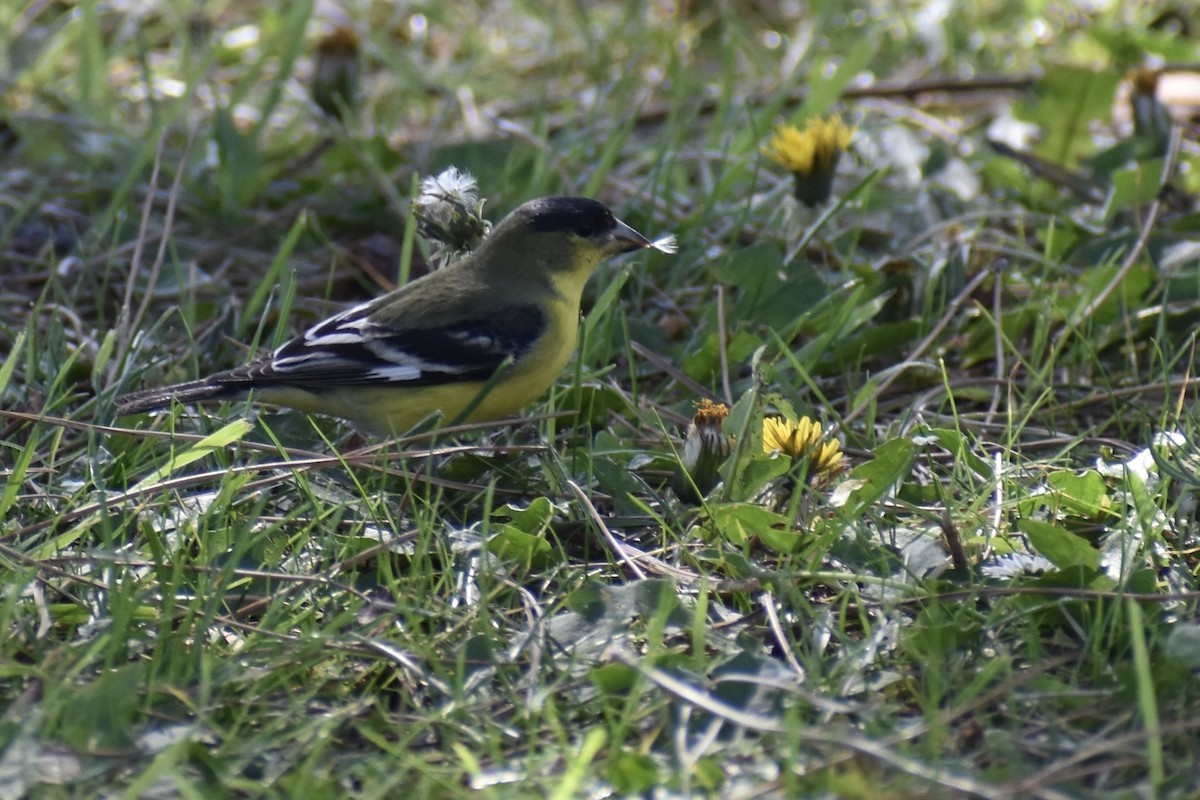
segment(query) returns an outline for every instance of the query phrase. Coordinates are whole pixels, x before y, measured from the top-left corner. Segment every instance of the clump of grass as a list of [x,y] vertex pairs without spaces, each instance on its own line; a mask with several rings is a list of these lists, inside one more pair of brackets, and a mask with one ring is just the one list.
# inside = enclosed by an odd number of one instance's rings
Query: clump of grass
[[[1125,147],[1109,113],[1128,54],[1169,45],[1157,26],[1049,6],[1060,42],[1034,47],[1035,23],[1013,10],[964,9],[939,25],[858,16],[698,5],[671,13],[603,3],[538,17],[517,6],[407,10],[367,3],[353,20],[314,20],[308,5],[180,14],[151,5],[136,19],[86,3],[72,16],[53,4],[8,13],[0,220],[6,316],[0,323],[0,502],[6,718],[0,761],[14,791],[339,796],[522,794],[871,795],[883,781],[899,794],[1188,796],[1194,759],[1195,421],[1189,410],[1197,264],[1187,248],[1195,210],[1172,199],[1196,171],[1190,146]],[[386,444],[366,443],[334,422],[228,406],[158,416],[136,429],[111,427],[110,399],[147,378],[182,379],[236,363],[318,318],[437,261],[406,218],[414,179],[453,165],[473,173],[495,216],[538,193],[594,193],[641,230],[677,234],[680,251],[608,266],[590,288],[577,363],[524,424],[429,432]],[[778,119],[854,118],[854,144],[832,174],[832,198],[810,208],[794,200],[794,178],[761,154]],[[345,22],[361,34],[361,79],[332,122],[308,96],[320,35]],[[983,127],[993,137],[1040,131],[1036,158],[1012,159],[985,147]],[[1006,76],[878,86],[860,78],[932,73]],[[707,412],[694,463],[685,440],[700,397]],[[1034,65],[1051,65],[1030,97],[1009,92]],[[1068,64],[1084,46],[1109,69]],[[1110,129],[1115,149],[1098,152],[1093,132]]]

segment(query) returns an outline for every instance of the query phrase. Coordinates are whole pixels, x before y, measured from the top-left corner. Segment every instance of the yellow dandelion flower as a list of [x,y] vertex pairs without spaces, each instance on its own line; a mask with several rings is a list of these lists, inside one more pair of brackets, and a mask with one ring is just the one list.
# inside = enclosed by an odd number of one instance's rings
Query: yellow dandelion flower
[[816,449],[811,457],[812,464],[819,474],[826,475],[832,475],[841,470],[844,455],[840,447],[840,442],[834,439],[825,442]]
[[719,429],[729,414],[729,407],[722,403],[716,403],[709,399],[705,398],[695,405],[697,409],[693,422],[699,427],[715,428]]
[[818,118],[810,119],[803,130],[791,125],[780,125],[763,153],[793,173],[807,174],[820,171],[824,172],[832,170],[841,154],[848,148],[856,129],[847,127],[838,116],[827,119]]
[[768,417],[763,420],[763,448],[766,453],[780,452],[795,461],[808,460],[810,474],[822,478],[832,477],[841,468],[844,458],[838,440],[828,437],[819,423],[807,417],[802,417],[797,421]]
[[723,404],[704,399],[697,404],[697,412],[688,428],[681,456],[681,465],[674,478],[672,484],[680,498],[695,503],[718,483],[720,465],[730,455],[733,439],[722,431],[722,424],[729,414],[729,408]]
[[846,126],[839,117],[809,119],[803,131],[793,125],[780,125],[762,153],[792,172],[795,178],[795,197],[810,206],[823,202],[831,195],[834,171],[842,153],[848,148],[856,129]]

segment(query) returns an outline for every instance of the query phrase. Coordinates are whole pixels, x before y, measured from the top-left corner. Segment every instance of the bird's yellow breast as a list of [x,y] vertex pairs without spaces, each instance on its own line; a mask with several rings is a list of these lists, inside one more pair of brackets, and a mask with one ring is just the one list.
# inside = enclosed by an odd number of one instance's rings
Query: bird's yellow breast
[[[444,421],[470,422],[499,419],[510,416],[536,400],[550,387],[569,361],[577,341],[580,297],[583,282],[564,276],[557,302],[547,304],[547,328],[528,352],[501,375],[489,382],[464,382],[408,387],[399,384],[375,387],[329,388],[316,392],[294,387],[269,387],[258,392],[256,399],[261,402],[289,407],[311,413],[332,414],[349,420],[370,431],[387,435],[405,433],[435,411],[440,411]],[[470,415],[460,419],[468,408],[472,408]],[[560,289],[559,281],[555,281],[556,290]]]

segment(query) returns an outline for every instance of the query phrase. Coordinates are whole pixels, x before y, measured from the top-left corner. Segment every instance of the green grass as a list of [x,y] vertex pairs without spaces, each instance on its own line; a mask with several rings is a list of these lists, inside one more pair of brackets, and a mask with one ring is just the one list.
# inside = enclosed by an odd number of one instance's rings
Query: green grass
[[[88,2],[0,10],[5,81],[0,116],[15,138],[0,151],[0,344],[0,674],[0,780],[14,796],[493,797],[638,796],[661,786],[681,796],[914,797],[1192,797],[1197,784],[1197,417],[1192,408],[1200,261],[1186,249],[1198,228],[1195,129],[1164,156],[1113,118],[1118,78],[1147,59],[1196,64],[1197,46],[1149,8],[1085,14],[1068,5],[981,4],[933,23],[920,6],[885,13],[828,2],[791,15],[766,4],[691,3],[679,14],[638,3],[354,6],[347,22],[364,35],[361,103],[342,127],[306,100],[316,38],[332,26],[311,8],[144,5],[126,14]],[[236,404],[114,420],[116,394],[234,366],[339,308],[422,271],[428,246],[405,229],[412,181],[452,164],[476,174],[492,220],[534,195],[589,193],[646,235],[677,234],[678,255],[645,254],[604,266],[589,287],[578,359],[523,421],[376,444],[330,420]],[[859,127],[828,204],[812,210],[791,200],[792,177],[760,153],[777,122],[836,112]],[[727,401],[731,453],[698,498],[671,488],[697,400]],[[847,453],[838,476],[761,452],[762,417],[775,412],[818,419]],[[1086,176],[1084,189],[988,148],[989,125],[1008,115],[1036,126],[1033,153]],[[954,85],[918,92],[890,90],[943,78]],[[1013,79],[1014,89],[974,90],[994,75]]]

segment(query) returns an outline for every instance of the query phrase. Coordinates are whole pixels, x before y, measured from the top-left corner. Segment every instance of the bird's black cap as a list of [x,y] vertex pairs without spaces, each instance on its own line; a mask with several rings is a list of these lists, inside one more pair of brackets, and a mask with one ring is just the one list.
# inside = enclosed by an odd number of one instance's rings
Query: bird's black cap
[[586,236],[598,232],[610,230],[616,226],[616,219],[608,208],[600,202],[588,198],[572,197],[549,197],[530,202],[527,206],[531,228],[541,232],[562,231],[572,231]]

